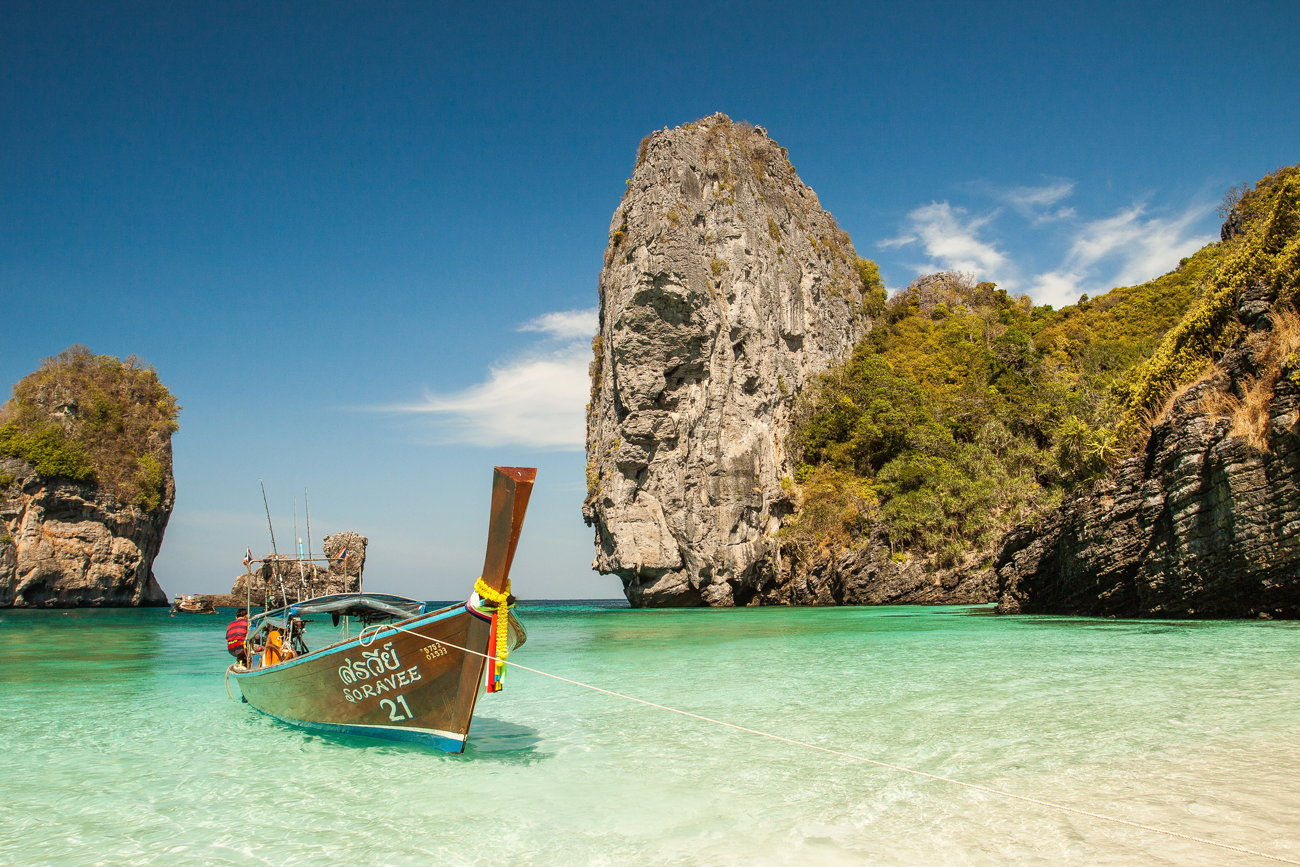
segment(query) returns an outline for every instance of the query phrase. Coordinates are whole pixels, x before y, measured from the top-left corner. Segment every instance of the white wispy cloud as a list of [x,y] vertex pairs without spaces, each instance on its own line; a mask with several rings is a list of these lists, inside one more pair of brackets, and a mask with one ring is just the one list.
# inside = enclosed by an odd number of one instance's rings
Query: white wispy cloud
[[[927,261],[895,261],[899,265],[919,273],[947,270],[963,271],[997,283],[1011,292],[1024,285],[1037,303],[1074,304],[1081,294],[1101,294],[1117,286],[1138,284],[1170,271],[1179,260],[1217,238],[1198,230],[1212,206],[1194,203],[1178,211],[1149,209],[1147,202],[1138,202],[1100,219],[1080,220],[1075,209],[1062,204],[1076,193],[1076,182],[1067,178],[1048,178],[1045,184],[1003,188],[974,184],[977,194],[993,200],[999,208],[975,215],[946,201],[929,203],[909,212],[897,236],[878,242],[878,248],[923,251]],[[1058,250],[1055,267],[1024,249],[1025,242],[1009,234],[1042,231],[1051,223],[1049,232],[1035,237],[1045,248]],[[1020,227],[1012,231],[1007,221],[1018,222]]]
[[988,277],[1006,269],[1007,256],[994,245],[980,237],[981,232],[997,215],[997,211],[981,216],[971,216],[963,209],[941,202],[920,207],[908,213],[908,227],[901,236],[878,243],[881,248],[896,248],[919,243],[930,261],[924,265],[916,266],[917,272],[945,270],[955,270],[973,273],[978,277]]
[[1083,287],[1088,283],[1088,276],[1062,269],[1058,269],[1041,274],[1035,275],[1027,292],[1037,304],[1049,304],[1058,308],[1076,303],[1082,294],[1089,291]]
[[545,450],[582,450],[585,440],[585,405],[589,398],[588,366],[591,360],[590,338],[598,329],[598,310],[594,309],[548,312],[520,325],[517,331],[538,333],[550,339],[535,345],[529,353],[489,368],[486,380],[451,393],[426,392],[422,401],[378,408],[382,412],[428,417],[439,441],[485,446],[518,445]]
[[1006,193],[1004,197],[1010,203],[1026,207],[1050,207],[1073,193],[1075,182],[1063,179],[1047,185],[1035,187],[1016,187]]
[[542,332],[555,339],[565,340],[584,337],[592,338],[598,329],[598,308],[552,312],[541,315],[521,325],[518,330],[522,332]]
[[391,412],[428,415],[435,420],[437,433],[443,441],[485,446],[520,445],[549,450],[582,450],[585,437],[585,405],[589,397],[588,365],[591,351],[584,343],[574,343],[557,352],[525,358],[491,369],[486,381],[449,394],[426,393],[425,398],[416,403],[385,408]]
[[1148,216],[1146,203],[1137,203],[1111,216],[1081,224],[1075,233],[1070,247],[1059,268],[1034,276],[1030,293],[1040,303],[1073,304],[1082,293],[1102,293],[1114,287],[1142,283],[1169,271],[1177,261],[1216,239],[1212,236],[1194,233],[1195,224],[1209,212],[1209,205],[1193,205],[1173,217]]
[[1073,208],[1065,207],[1050,210],[1053,206],[1072,195],[1075,187],[1075,181],[1060,179],[1046,185],[1017,187],[1003,193],[1000,197],[1023,215],[1036,224],[1073,218],[1076,212]]

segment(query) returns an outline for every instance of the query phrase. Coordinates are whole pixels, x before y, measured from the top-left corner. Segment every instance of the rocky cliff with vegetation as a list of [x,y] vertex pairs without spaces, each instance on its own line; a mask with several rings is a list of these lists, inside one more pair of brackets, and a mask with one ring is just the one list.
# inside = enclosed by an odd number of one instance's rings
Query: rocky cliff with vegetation
[[175,500],[171,443],[180,407],[150,367],[137,360],[94,355],[84,347],[74,346],[14,386],[12,399],[0,409],[0,607],[45,607],[165,605],[167,600],[151,571]]
[[1229,195],[1222,237],[1156,279],[1055,310],[959,273],[926,274],[886,301],[874,265],[860,258],[765,132],[716,117],[645,139],[627,194],[610,225],[588,419],[588,492],[583,514],[597,528],[597,570],[618,574],[633,605],[842,604],[999,602],[1002,611],[1189,616],[1296,616],[1300,569],[1299,327],[1296,317],[1300,171],[1286,168]]
[[1089,488],[1034,524],[1019,527],[1003,541],[996,563],[1002,611],[1162,617],[1300,617],[1300,321],[1294,308],[1300,289],[1300,170],[1292,167],[1267,176],[1233,205],[1199,279],[1195,302],[1148,360],[1136,366],[1115,391],[1118,406],[1113,425],[1116,441],[1132,441],[1135,451],[1113,458],[1114,468]]
[[637,607],[748,604],[779,579],[778,532],[795,505],[788,433],[798,394],[819,372],[847,357],[883,306],[885,292],[873,264],[857,257],[849,239],[797,175],[784,150],[762,130],[719,115],[653,134],[643,140],[625,196],[614,213],[600,282],[600,329],[595,341],[587,435],[588,489],[583,516],[596,529],[596,569],[621,577],[628,599]]
[[1000,536],[1020,522],[1032,521],[1091,484],[1121,450],[1113,428],[1114,392],[1133,365],[1151,354],[1197,298],[1202,278],[1217,254],[1208,249],[1183,262],[1176,271],[1141,286],[1124,287],[1058,311],[957,273],[927,275],[891,298],[871,333],[857,346],[851,359],[818,378],[799,398],[792,435],[799,509],[780,534],[790,580],[773,601],[873,603],[955,603],[996,601],[1000,591],[991,566]]
[[800,508],[782,532],[791,601],[912,602],[1000,601],[1000,611],[1181,616],[1293,616],[1295,609],[1297,504],[1295,287],[1297,279],[1295,170],[1273,173],[1230,207],[1222,237],[1159,278],[1055,311],[954,273],[923,277],[888,301],[886,312],[846,364],[828,371],[800,397],[793,434]]

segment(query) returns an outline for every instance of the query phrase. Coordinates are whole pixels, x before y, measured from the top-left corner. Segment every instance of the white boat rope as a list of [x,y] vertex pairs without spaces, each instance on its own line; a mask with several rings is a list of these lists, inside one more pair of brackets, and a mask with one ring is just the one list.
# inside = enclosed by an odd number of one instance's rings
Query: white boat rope
[[[920,771],[852,754],[719,720],[627,695],[539,670],[508,660],[506,664],[512,667],[575,686],[704,722],[787,744],[805,748],[863,763],[1018,801],[1221,849],[1290,865],[1300,865],[1300,861],[1243,847],[1202,838],[1150,825],[1140,823]],[[378,632],[388,629],[398,630],[441,645],[490,660],[496,659],[492,655],[475,651],[395,625],[376,627],[371,643],[378,637]]]

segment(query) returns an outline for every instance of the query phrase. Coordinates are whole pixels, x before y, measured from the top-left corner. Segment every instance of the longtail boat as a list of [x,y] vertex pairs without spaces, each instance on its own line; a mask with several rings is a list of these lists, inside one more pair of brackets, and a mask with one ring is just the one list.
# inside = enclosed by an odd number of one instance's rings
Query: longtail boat
[[[309,599],[265,611],[250,619],[244,657],[227,670],[249,705],[279,720],[309,729],[416,743],[462,753],[478,696],[484,691],[495,692],[502,688],[507,652],[526,641],[526,633],[510,609],[515,599],[510,593],[509,574],[536,473],[534,468],[496,467],[494,475],[484,569],[466,603],[426,611],[426,603],[389,594],[343,593]],[[354,617],[364,625],[360,633],[311,652],[303,641],[303,615],[325,613],[346,624]]]
[[211,600],[195,595],[177,596],[170,609],[171,614],[181,613],[216,614],[217,610]]

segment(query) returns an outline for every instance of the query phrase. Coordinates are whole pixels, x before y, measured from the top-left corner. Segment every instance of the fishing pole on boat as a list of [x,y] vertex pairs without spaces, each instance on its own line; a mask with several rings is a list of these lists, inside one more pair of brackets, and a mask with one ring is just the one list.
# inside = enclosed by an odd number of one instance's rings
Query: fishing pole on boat
[[306,585],[305,572],[303,560],[304,555],[302,538],[298,535],[298,531],[296,509],[296,496],[294,502],[294,536],[297,542],[297,551],[299,571],[299,586],[297,593],[299,602],[303,601],[303,594],[306,589]]
[[[304,504],[307,539],[307,552],[308,562],[311,564],[313,581],[317,578],[310,528],[310,515],[308,490],[304,487]],[[347,615],[343,615],[343,634],[346,638],[349,633]],[[328,573],[328,559],[326,559],[327,566],[326,570]]]
[[307,490],[308,489],[304,488],[304,503],[307,538],[307,552],[308,562],[312,564],[313,574],[313,581],[316,577],[311,539],[309,506]]
[[272,546],[275,557],[275,561],[273,567],[273,573],[279,578],[282,594],[282,600],[285,607],[288,605],[287,598],[287,594],[285,590],[282,571],[279,567],[279,557],[266,495],[263,479],[259,476],[259,483],[263,497],[264,503],[264,507],[268,521],[268,528],[270,532]]

